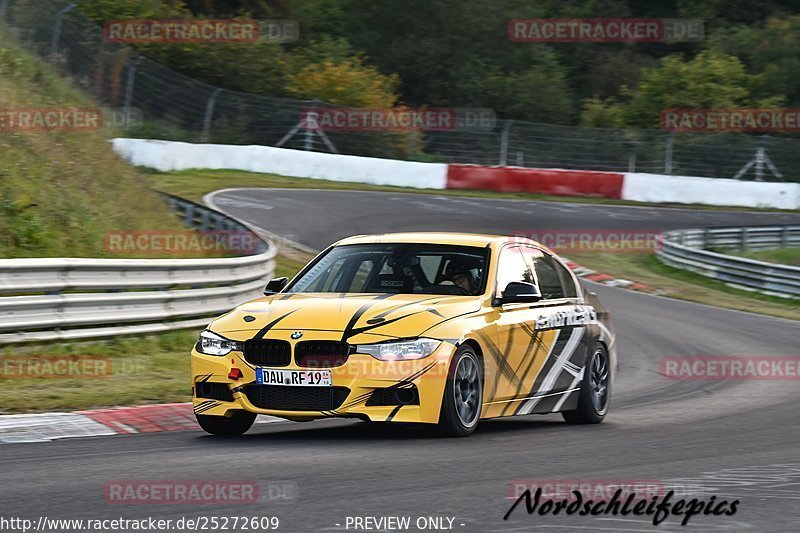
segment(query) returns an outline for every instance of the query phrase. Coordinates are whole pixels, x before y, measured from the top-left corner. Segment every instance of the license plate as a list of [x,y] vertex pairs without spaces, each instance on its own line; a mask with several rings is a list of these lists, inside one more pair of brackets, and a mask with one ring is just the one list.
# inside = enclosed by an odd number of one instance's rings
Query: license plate
[[303,386],[311,386],[328,387],[332,386],[331,375],[331,371],[327,370],[304,371],[290,370],[277,370],[265,368],[256,368],[256,383],[264,385]]

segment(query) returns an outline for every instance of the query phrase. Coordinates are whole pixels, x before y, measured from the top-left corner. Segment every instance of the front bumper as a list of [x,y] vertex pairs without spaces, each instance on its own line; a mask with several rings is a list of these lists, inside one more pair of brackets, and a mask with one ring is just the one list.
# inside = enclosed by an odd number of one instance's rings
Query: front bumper
[[[234,410],[242,410],[294,420],[308,420],[333,417],[356,418],[372,421],[430,423],[438,422],[450,359],[455,350],[455,345],[444,341],[431,356],[419,360],[395,362],[380,361],[367,354],[351,354],[344,365],[324,370],[331,370],[332,387],[298,387],[256,384],[256,366],[246,361],[241,352],[232,352],[225,356],[210,356],[192,349],[191,364],[194,409],[197,414],[223,416]],[[293,356],[289,366],[272,367],[277,370],[319,370],[296,366]],[[243,375],[238,379],[229,379],[229,372],[237,367]],[[323,332],[315,332],[314,338],[302,340],[326,340]],[[256,387],[276,387],[282,390],[270,390],[268,395]],[[278,409],[264,405],[281,405]],[[295,341],[291,341],[293,355]],[[397,401],[398,391],[402,401]],[[321,408],[322,403],[331,408]],[[332,404],[327,403],[330,394]]]

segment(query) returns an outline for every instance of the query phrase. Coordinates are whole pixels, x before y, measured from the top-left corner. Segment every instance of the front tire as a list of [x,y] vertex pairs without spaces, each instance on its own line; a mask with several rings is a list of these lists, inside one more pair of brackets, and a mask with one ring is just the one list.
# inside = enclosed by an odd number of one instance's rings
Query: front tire
[[452,360],[443,397],[439,421],[437,428],[439,435],[453,437],[462,437],[470,435],[478,425],[482,407],[483,377],[483,370],[481,362],[471,346],[463,345],[456,352]]
[[562,416],[567,423],[574,424],[594,424],[601,423],[608,412],[611,396],[611,368],[608,353],[603,344],[597,343],[586,366],[586,372],[579,391],[579,401],[577,410],[563,412]]
[[238,436],[243,434],[250,429],[256,419],[256,414],[245,411],[234,411],[232,415],[228,417],[224,416],[219,416],[196,414],[196,418],[201,428],[209,434],[223,436]]

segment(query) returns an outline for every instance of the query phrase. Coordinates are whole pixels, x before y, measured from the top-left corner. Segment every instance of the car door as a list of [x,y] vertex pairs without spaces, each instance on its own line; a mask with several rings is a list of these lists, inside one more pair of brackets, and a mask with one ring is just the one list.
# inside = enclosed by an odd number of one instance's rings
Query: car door
[[532,310],[535,315],[531,317],[536,332],[543,335],[550,331],[555,335],[552,346],[531,387],[531,397],[520,406],[519,414],[540,413],[560,410],[566,397],[566,393],[579,387],[583,377],[588,338],[587,326],[596,322],[596,315],[591,307],[582,305],[581,295],[573,276],[557,259],[539,248],[531,247],[523,251],[542,294],[542,300]]
[[[485,381],[485,397],[492,400],[486,411],[492,416],[503,416],[513,414],[521,407],[523,400],[531,397],[535,391],[534,386],[558,339],[558,329],[552,328],[537,332],[535,324],[541,313],[539,303],[517,303],[496,306],[497,315],[494,324],[496,345],[489,350],[491,356],[495,359],[489,367],[495,369],[494,375],[487,375]],[[500,249],[496,276],[495,299],[501,297],[507,285],[512,282],[536,283],[536,277],[526,256],[531,250],[520,244],[510,244]]]

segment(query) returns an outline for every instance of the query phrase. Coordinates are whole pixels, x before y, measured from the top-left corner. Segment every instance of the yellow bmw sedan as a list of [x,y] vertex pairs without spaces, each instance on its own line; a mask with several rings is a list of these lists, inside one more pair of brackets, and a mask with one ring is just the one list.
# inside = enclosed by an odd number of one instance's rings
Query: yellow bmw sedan
[[240,435],[249,429],[259,413],[300,421],[332,417],[357,418],[365,421],[430,424],[445,436],[471,435],[480,420],[499,417],[560,412],[568,423],[600,423],[608,413],[617,361],[614,333],[608,312],[593,293],[588,291],[556,255],[535,241],[511,237],[450,233],[399,233],[345,238],[323,251],[292,279],[276,278],[268,284],[263,297],[243,304],[212,322],[201,334],[190,356],[194,411],[201,428],[214,435]]

